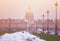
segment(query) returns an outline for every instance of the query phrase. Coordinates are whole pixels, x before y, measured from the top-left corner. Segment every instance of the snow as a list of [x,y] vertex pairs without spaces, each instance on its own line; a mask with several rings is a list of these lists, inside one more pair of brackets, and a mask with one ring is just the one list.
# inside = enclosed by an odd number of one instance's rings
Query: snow
[[37,33],[42,33],[43,31],[43,29],[39,29],[38,28]]
[[47,41],[42,39],[41,39],[38,37],[29,33],[25,31],[20,31],[22,32],[18,32],[12,33],[10,34],[6,33],[0,37],[0,41]]

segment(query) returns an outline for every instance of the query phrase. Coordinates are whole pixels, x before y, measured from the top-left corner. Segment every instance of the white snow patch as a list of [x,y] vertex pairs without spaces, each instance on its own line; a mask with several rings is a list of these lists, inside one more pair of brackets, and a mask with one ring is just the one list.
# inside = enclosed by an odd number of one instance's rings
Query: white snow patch
[[1,36],[0,41],[45,41],[47,40],[40,39],[40,38],[29,33],[25,31],[21,31],[23,32],[17,32],[9,34],[7,33]]

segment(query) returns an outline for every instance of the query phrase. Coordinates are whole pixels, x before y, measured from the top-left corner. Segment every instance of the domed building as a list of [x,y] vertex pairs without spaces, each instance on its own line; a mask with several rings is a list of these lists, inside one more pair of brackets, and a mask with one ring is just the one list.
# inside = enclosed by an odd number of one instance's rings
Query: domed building
[[34,19],[33,13],[30,7],[29,6],[25,16],[25,19],[29,21],[33,21]]
[[27,26],[28,30],[34,26],[32,26],[34,23],[34,18],[33,13],[30,6],[29,6],[25,16],[25,20],[27,20]]

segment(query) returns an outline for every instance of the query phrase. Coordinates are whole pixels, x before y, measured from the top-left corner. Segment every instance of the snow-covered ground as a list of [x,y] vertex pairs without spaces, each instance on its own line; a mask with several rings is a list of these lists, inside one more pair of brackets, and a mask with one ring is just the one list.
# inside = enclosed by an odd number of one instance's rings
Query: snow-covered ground
[[7,33],[3,35],[0,37],[0,41],[47,41],[42,39],[41,39],[38,37],[29,33],[25,31],[20,31],[22,32],[17,32],[9,34]]

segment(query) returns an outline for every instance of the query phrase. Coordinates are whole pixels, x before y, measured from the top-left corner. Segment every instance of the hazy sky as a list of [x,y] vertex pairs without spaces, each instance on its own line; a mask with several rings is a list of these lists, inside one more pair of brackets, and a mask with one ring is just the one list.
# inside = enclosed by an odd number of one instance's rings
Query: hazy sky
[[[50,12],[49,16],[50,14],[49,18],[54,19],[55,17],[55,8],[54,3],[55,5],[56,0],[0,0],[0,18],[4,18],[2,19],[7,18],[11,17],[9,18],[20,19],[20,18],[23,19],[24,18],[28,8],[28,5],[30,5],[33,13],[34,14],[34,18],[37,19],[42,19],[42,15],[44,14],[46,19],[47,15],[46,17],[46,11],[49,10]],[[60,17],[60,11],[59,13],[60,9],[60,0],[57,0],[59,5],[58,8],[58,18],[60,18],[59,15]]]

